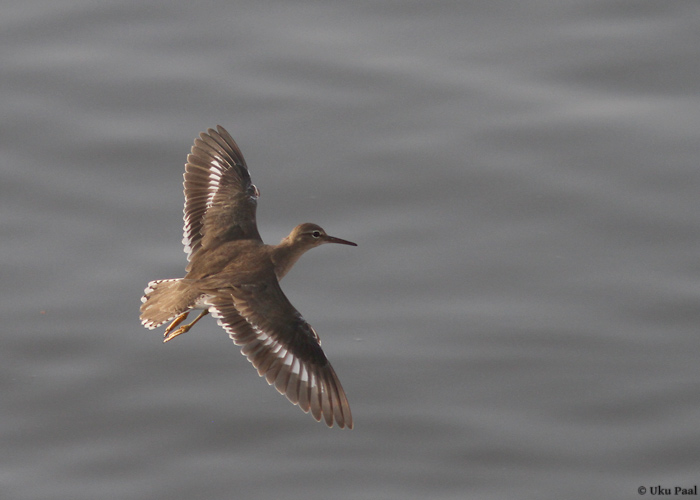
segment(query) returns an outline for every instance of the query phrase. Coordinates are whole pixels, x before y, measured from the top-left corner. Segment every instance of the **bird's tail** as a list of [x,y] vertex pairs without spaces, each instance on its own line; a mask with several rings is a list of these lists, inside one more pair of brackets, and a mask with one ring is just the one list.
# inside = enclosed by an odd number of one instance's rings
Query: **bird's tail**
[[173,319],[193,306],[193,299],[188,292],[189,286],[188,280],[180,279],[168,279],[151,281],[144,291],[144,295],[141,299],[142,304],[140,308],[141,313],[140,317],[142,325],[149,329],[153,329]]

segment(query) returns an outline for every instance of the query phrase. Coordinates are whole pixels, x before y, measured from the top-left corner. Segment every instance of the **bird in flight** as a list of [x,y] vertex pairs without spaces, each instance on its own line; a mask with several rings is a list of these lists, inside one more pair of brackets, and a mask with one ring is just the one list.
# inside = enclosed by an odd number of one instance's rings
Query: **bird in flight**
[[[289,301],[278,284],[305,251],[327,243],[356,246],[355,243],[328,235],[320,226],[310,223],[299,224],[277,245],[264,244],[257,229],[256,210],[259,191],[252,183],[245,160],[235,141],[223,127],[217,126],[196,138],[186,163],[183,183],[185,196],[183,240],[188,262],[184,278],[156,280],[149,283],[141,300],[140,319],[145,328],[153,329],[169,322],[164,334],[164,343],[186,332],[204,316],[210,312],[265,380],[318,422],[323,418],[328,427],[353,428],[353,420],[346,395],[334,370],[321,347],[318,335]],[[193,308],[201,311],[193,322],[181,326]]]

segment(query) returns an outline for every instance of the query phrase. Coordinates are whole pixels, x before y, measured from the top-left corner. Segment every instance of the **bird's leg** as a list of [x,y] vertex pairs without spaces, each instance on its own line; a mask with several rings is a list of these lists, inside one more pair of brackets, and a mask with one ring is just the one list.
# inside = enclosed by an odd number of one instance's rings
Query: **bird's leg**
[[182,326],[173,332],[170,331],[181,323],[188,317],[189,311],[187,311],[176,318],[169,326],[166,330],[164,336],[163,343],[167,342],[180,335],[190,330],[192,326],[208,313],[208,309],[204,309],[192,322],[186,325]]
[[171,323],[166,329],[164,335],[165,336],[167,336],[170,331],[172,330],[181,323],[188,317],[190,310],[188,310],[181,314],[174,320]]

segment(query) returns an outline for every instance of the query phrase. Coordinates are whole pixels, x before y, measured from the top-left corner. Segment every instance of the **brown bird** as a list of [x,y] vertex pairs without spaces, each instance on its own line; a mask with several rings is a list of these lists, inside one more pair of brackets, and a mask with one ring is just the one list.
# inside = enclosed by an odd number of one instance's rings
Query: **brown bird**
[[[326,243],[334,243],[357,246],[352,242],[329,236],[319,225],[308,223],[299,225],[277,245],[264,245],[256,226],[256,208],[259,191],[252,183],[243,155],[234,140],[223,127],[218,126],[197,137],[187,159],[183,183],[185,196],[183,242],[189,263],[184,278],[150,281],[141,300],[141,323],[150,330],[171,321],[164,334],[164,343],[188,331],[197,321],[210,312],[267,382],[319,422],[323,416],[326,425],[353,428],[353,421],[346,395],[335,372],[321,348],[319,336],[284,295],[279,283],[305,251]],[[202,311],[193,322],[177,328],[194,308]]]

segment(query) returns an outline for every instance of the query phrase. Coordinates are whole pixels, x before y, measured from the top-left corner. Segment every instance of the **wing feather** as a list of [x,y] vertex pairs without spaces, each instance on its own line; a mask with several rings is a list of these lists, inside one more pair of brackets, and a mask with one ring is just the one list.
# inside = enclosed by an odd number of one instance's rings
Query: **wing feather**
[[263,377],[291,402],[319,421],[323,418],[327,425],[352,428],[353,421],[346,395],[336,374],[321,348],[317,334],[285,297],[274,278],[264,284],[237,286],[218,291],[210,300],[210,310],[235,343],[241,347],[241,351]]
[[256,209],[259,192],[252,182],[242,153],[233,139],[223,127],[217,125],[217,130],[210,129],[195,140],[186,164],[183,184],[185,198],[183,236],[183,243],[190,262],[199,251],[213,248],[223,243],[238,239],[253,239],[261,241],[256,224]]

